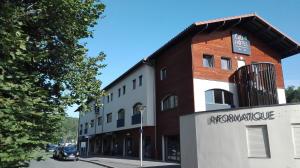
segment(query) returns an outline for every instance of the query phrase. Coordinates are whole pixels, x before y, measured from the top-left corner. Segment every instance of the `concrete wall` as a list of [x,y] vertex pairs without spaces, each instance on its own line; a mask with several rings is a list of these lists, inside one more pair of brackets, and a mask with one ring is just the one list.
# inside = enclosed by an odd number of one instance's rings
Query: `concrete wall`
[[[221,168],[295,168],[300,167],[300,159],[295,159],[294,152],[294,144],[292,133],[292,124],[296,124],[300,123],[300,104],[296,105],[283,105],[255,108],[247,108],[232,110],[223,110],[198,113],[182,116],[180,119],[180,130],[181,152],[181,164],[182,168]],[[253,158],[248,156],[247,135],[246,130],[247,126],[251,126],[254,125],[266,125],[268,133],[270,156],[269,158]],[[235,114],[255,113],[260,112],[265,113],[273,111],[274,116],[271,117],[274,119],[245,121],[222,122],[214,123],[210,122],[212,118],[224,115]]]

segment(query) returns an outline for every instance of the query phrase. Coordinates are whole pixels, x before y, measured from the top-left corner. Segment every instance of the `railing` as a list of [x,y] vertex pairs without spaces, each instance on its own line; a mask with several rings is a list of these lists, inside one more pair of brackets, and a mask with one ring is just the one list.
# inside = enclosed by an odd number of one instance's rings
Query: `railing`
[[124,127],[125,123],[125,120],[123,119],[118,119],[117,122],[117,128],[122,127]]
[[136,114],[132,116],[132,125],[136,124],[140,124],[141,122],[141,114]]
[[235,82],[237,86],[238,93],[239,99],[239,106],[242,107],[264,105],[278,104],[278,100],[276,84],[276,74],[274,65],[269,63],[258,63],[244,66],[240,68],[235,72],[234,77]]

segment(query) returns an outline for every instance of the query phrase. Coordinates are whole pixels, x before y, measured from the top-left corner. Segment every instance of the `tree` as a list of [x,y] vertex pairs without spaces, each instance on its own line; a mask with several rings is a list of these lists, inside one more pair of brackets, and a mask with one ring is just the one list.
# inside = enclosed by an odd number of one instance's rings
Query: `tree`
[[300,87],[297,88],[293,86],[289,86],[285,91],[286,91],[286,97],[287,103],[291,103],[300,102]]
[[96,23],[103,12],[105,7],[102,3],[95,0],[0,0],[0,121],[1,125],[0,130],[0,167],[18,167],[24,165],[28,160],[37,159],[41,157],[38,151],[43,148],[46,143],[57,141],[59,137],[58,131],[65,115],[64,108],[75,103],[81,105],[83,111],[88,108],[84,103],[88,98],[99,99],[104,93],[100,90],[101,82],[96,77],[100,75],[100,71],[105,65],[101,64],[105,56],[102,52],[94,57],[87,57],[87,50],[80,40],[91,37],[93,33],[91,29]]
[[62,125],[61,130],[62,135],[61,136],[65,143],[66,142],[71,142],[73,140],[77,141],[78,127],[78,118],[66,117],[63,121]]

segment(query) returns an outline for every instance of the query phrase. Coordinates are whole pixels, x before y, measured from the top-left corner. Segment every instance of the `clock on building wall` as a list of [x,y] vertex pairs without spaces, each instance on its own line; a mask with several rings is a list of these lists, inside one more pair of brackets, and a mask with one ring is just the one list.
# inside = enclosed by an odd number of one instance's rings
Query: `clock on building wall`
[[233,51],[234,53],[238,53],[243,54],[250,55],[251,52],[250,47],[250,42],[245,34],[240,33],[236,32],[232,32],[232,45]]

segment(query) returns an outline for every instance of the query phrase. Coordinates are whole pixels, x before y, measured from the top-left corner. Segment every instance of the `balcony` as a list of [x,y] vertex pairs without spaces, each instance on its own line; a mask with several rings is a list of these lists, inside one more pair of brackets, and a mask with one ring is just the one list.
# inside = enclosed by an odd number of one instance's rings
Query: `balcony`
[[141,123],[141,114],[136,114],[132,116],[132,125],[139,124]]
[[239,106],[242,107],[256,106],[263,105],[267,105],[278,104],[278,100],[276,80],[276,75],[275,66],[270,63],[257,63],[255,64],[247,65],[240,68],[236,71],[234,75],[234,79],[236,84],[239,98]]
[[125,120],[123,119],[118,119],[117,122],[117,128],[122,127],[124,127],[125,123]]

